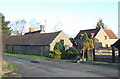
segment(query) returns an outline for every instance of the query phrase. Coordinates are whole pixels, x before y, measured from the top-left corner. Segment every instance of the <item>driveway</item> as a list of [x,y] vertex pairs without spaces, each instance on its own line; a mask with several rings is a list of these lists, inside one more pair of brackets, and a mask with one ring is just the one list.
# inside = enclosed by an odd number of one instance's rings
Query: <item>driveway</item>
[[118,77],[118,67],[116,66],[111,66],[97,65],[82,63],[70,63],[58,61],[49,60],[45,59],[38,59],[36,60],[40,62],[39,63],[37,62],[34,63],[30,62],[32,60],[20,59],[12,57],[4,56],[5,60],[13,64],[19,68],[19,70],[17,74],[15,73],[8,75],[13,77],[17,76],[15,77]]

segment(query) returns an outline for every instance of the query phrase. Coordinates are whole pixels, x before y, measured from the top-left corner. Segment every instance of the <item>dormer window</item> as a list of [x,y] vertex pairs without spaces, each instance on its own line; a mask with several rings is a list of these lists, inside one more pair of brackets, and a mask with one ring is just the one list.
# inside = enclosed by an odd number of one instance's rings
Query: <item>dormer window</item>
[[107,36],[105,36],[105,40],[107,40]]
[[80,37],[80,39],[82,39],[84,35],[85,34],[81,34]]
[[81,39],[84,37],[80,36],[80,40]]

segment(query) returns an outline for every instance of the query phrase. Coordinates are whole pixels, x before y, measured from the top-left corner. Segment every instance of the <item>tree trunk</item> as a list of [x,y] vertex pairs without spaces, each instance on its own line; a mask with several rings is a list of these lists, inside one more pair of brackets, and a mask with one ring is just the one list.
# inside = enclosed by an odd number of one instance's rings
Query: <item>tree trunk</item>
[[2,28],[1,23],[2,25],[1,19],[0,17],[0,76],[2,73],[2,59],[3,61],[2,56],[2,29],[1,31]]
[[84,57],[84,49],[83,51],[83,59]]

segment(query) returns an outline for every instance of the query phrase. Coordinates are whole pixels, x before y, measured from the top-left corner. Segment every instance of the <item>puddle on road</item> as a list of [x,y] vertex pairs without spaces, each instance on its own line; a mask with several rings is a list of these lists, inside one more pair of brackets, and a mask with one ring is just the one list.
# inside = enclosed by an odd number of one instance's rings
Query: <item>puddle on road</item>
[[25,61],[27,63],[31,63],[29,60],[25,59],[15,58],[15,57],[3,56],[7,59],[14,60]]

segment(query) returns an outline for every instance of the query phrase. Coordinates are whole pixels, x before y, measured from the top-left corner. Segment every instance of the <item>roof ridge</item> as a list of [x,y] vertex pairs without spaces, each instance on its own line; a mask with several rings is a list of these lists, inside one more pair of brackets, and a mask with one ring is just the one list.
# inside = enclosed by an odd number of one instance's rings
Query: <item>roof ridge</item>
[[95,28],[97,29],[92,29],[80,30],[81,31],[85,31],[92,30],[96,30],[100,28]]

